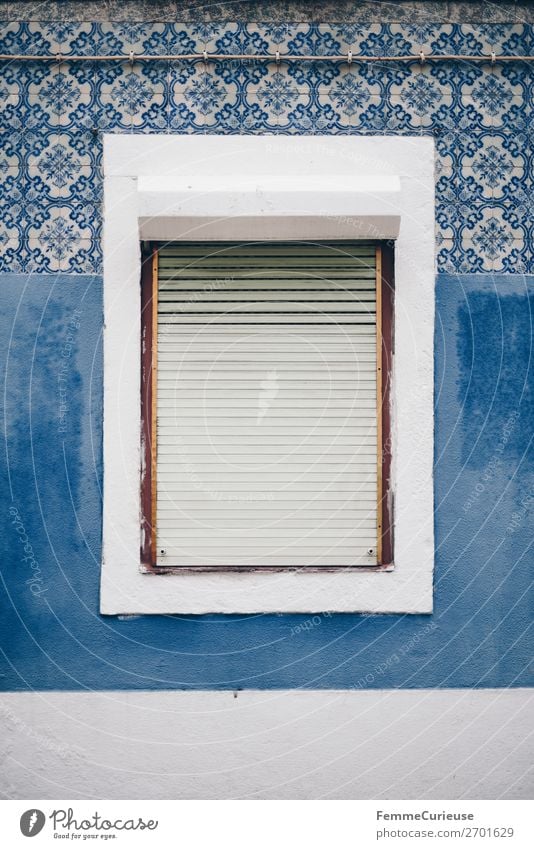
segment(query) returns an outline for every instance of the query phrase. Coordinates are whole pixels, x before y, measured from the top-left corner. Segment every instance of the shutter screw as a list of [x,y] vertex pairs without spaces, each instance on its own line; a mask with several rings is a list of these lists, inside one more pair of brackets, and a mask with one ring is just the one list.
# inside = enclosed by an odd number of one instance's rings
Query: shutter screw
[[369,548],[367,553],[369,554],[367,555],[371,555],[370,556],[374,554],[374,550],[373,548]]
[[160,553],[161,556],[165,556],[166,554],[166,549],[162,548],[161,548],[159,553]]

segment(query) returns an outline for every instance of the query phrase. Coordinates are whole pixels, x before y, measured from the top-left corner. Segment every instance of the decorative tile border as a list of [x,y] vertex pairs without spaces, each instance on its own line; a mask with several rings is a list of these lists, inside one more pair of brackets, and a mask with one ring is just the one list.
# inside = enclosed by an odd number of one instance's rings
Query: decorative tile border
[[534,153],[533,70],[521,61],[497,66],[460,60],[446,63],[358,63],[358,55],[446,52],[484,54],[492,50],[519,54],[534,51],[534,26],[524,23],[420,23],[416,19],[406,23],[360,23],[183,21],[167,22],[52,21],[0,22],[0,51],[97,55],[148,51],[154,53],[211,51],[220,53],[293,52],[304,56],[353,51],[352,66],[316,61],[293,63],[223,61],[219,62],[126,62],[1,63],[0,73],[0,269],[100,272],[101,132],[397,134],[429,134],[435,137],[437,194],[436,229],[438,268],[447,271],[534,271],[533,242]]

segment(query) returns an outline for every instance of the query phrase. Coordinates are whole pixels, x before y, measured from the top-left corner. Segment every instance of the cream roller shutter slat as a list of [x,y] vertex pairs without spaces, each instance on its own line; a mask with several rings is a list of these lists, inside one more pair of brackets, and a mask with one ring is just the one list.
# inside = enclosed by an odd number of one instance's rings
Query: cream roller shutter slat
[[376,564],[377,511],[376,324],[376,252],[373,244],[217,244],[172,244],[158,251],[157,471],[157,563],[161,566],[348,566]]
[[344,312],[336,314],[322,313],[317,311],[305,313],[297,310],[291,312],[278,314],[271,312],[236,311],[221,313],[216,312],[209,314],[197,310],[187,314],[163,314],[158,321],[158,333],[175,332],[175,325],[193,325],[214,328],[221,327],[238,323],[247,328],[257,325],[263,326],[271,324],[281,326],[285,324],[294,325],[296,321],[300,323],[302,327],[308,326],[335,327],[357,325],[369,328],[374,327],[374,321],[370,315]]
[[[302,555],[296,555],[292,552],[281,553],[279,548],[277,554],[273,555],[264,553],[255,554],[228,554],[217,549],[210,553],[206,548],[199,554],[184,554],[184,546],[167,546],[165,557],[166,561],[177,567],[231,568],[238,566],[249,568],[263,568],[270,567],[275,568],[289,565],[293,568],[316,567],[337,567],[341,564],[345,566],[360,566],[370,560],[366,547],[353,547],[347,552],[338,549],[336,553],[327,555],[317,554],[317,548]],[[159,561],[160,566],[167,565]]]

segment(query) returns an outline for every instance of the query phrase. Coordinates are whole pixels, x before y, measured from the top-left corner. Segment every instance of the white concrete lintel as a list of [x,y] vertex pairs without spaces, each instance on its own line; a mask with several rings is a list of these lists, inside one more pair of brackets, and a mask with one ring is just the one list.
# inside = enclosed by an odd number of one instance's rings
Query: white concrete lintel
[[140,232],[143,239],[176,240],[198,239],[206,240],[235,238],[236,230],[243,238],[272,240],[289,239],[365,238],[365,232],[372,224],[375,239],[394,239],[398,237],[400,223],[399,204],[401,187],[399,176],[370,175],[343,178],[333,175],[326,177],[283,176],[255,174],[237,177],[230,183],[228,178],[199,176],[187,178],[140,177],[138,183]]

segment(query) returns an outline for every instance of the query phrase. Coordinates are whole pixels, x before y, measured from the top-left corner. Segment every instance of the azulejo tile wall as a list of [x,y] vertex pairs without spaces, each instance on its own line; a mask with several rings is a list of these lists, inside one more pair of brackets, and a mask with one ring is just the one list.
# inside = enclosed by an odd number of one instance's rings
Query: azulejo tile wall
[[[444,62],[358,62],[360,55],[389,56],[440,53],[473,56],[534,54],[534,26],[530,24],[389,23],[385,24],[190,22],[186,23],[34,22],[0,23],[0,54],[62,54],[62,61],[0,61],[0,271],[97,273],[101,272],[102,132],[419,134],[433,135],[436,142],[436,236],[438,269],[447,272],[534,272],[534,208],[534,84],[531,65],[521,59],[495,64],[460,59]],[[127,61],[130,51],[158,56],[204,52],[227,54],[282,53],[281,63],[267,60],[177,61],[173,60]],[[284,52],[307,57],[350,52],[355,56],[351,65],[313,60],[292,63],[283,61]],[[125,61],[93,59],[122,54]]]

